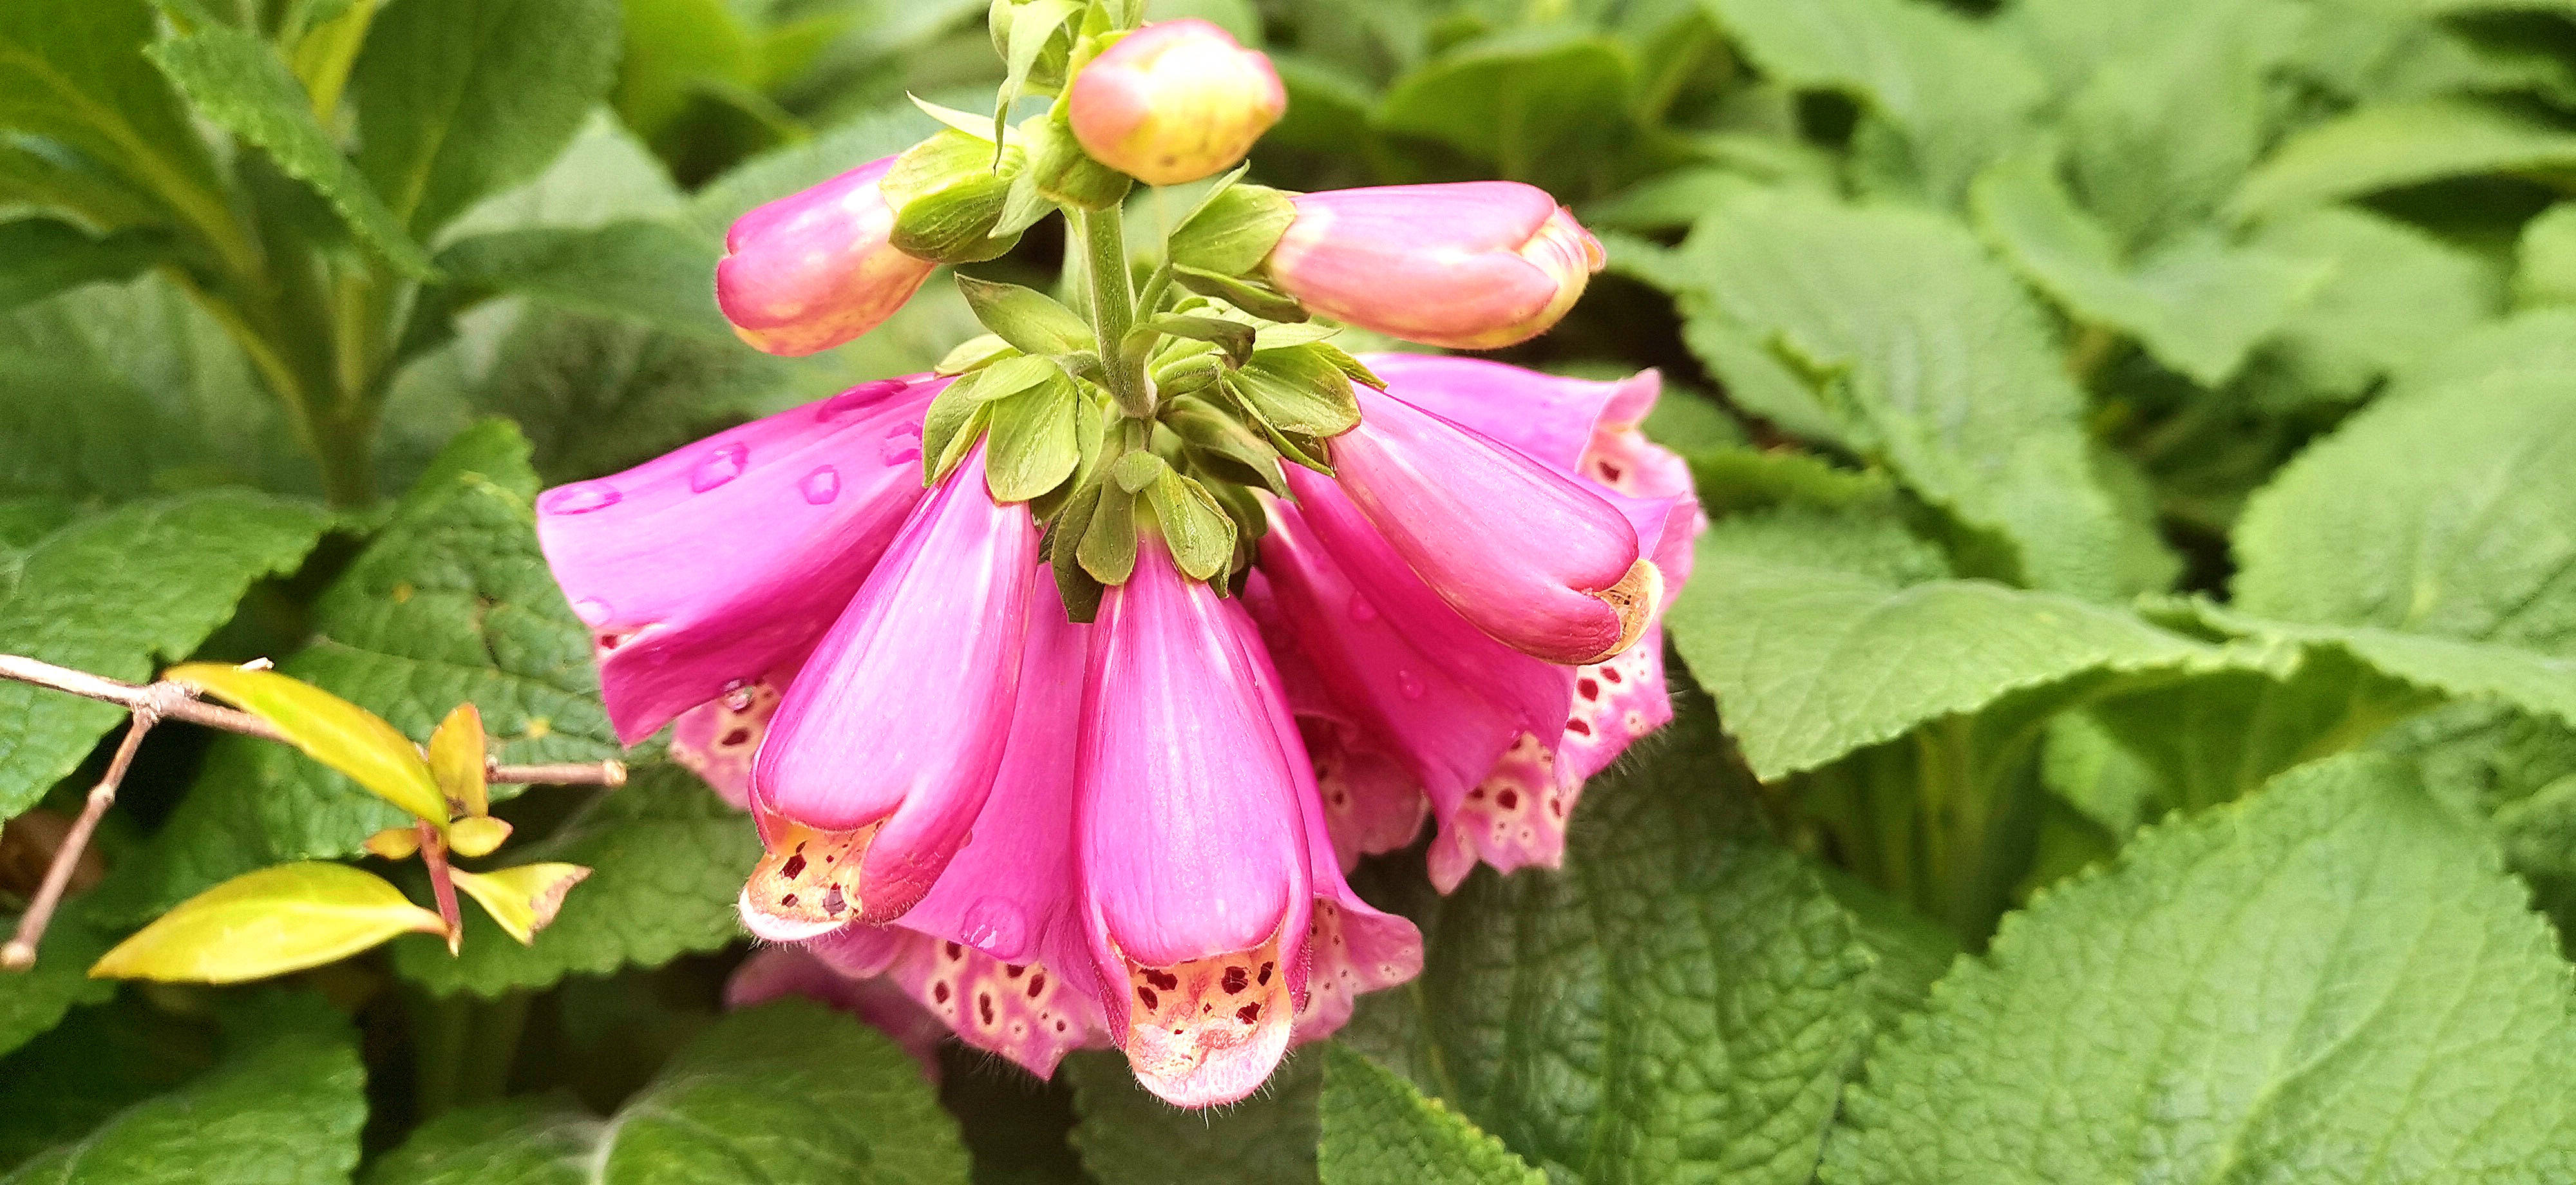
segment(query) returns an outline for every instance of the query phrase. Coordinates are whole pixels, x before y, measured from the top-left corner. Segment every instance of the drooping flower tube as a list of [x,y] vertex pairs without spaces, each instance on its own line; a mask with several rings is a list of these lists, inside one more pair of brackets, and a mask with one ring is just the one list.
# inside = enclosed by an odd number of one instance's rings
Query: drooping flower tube
[[840,345],[878,326],[911,298],[937,265],[896,250],[889,239],[896,218],[878,184],[896,158],[886,157],[751,210],[732,223],[716,276],[717,304],[745,342],[771,355],[802,356]]
[[1076,73],[1067,94],[1068,118],[1075,137],[1091,158],[1152,185],[1176,185],[1213,176],[1240,161],[1259,137],[1280,119],[1287,103],[1284,88],[1265,55],[1242,47],[1230,34],[1207,20],[1191,18],[1149,24],[1123,37]]
[[1457,349],[1493,349],[1527,340],[1550,328],[1569,311],[1606,258],[1597,240],[1545,191],[1517,182],[1468,182],[1339,190],[1295,195],[1295,217],[1266,260],[1267,274],[1280,290],[1327,317],[1410,341]]

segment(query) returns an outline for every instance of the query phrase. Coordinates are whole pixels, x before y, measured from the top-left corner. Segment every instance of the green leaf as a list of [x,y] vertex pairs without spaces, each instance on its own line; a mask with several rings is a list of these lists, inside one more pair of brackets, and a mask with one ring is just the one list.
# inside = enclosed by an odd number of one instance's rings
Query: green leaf
[[2391,761],[2356,755],[2300,768],[2248,801],[2158,829],[2130,844],[2116,870],[2046,895],[2006,923],[1984,958],[1963,963],[1940,983],[1925,1014],[1878,1047],[1827,1148],[1824,1179],[1833,1183],[2307,1179],[2553,1181],[2576,1173],[2568,974],[2545,923],[2526,911],[2524,889],[2501,874],[2494,850]]
[[2576,304],[2576,203],[2560,202],[2529,221],[2520,235],[2513,287],[2516,303],[2523,306]]
[[0,1180],[0,1185],[323,1185],[348,1180],[360,1157],[359,1133],[366,1120],[365,1074],[349,1023],[317,996],[268,994],[241,1001],[228,1010],[224,1058],[215,1067],[173,1091],[121,1110],[86,1135],[40,1153]]
[[1383,132],[1439,140],[1477,159],[1495,162],[1504,177],[1542,184],[1560,193],[1604,185],[1631,133],[1628,113],[1631,67],[1629,55],[1615,41],[1572,28],[1537,26],[1508,30],[1458,46],[1395,80],[1371,120]]
[[1236,1185],[1315,1185],[1317,1174],[1318,1119],[1316,1106],[1323,1079],[1322,1058],[1311,1052],[1289,1057],[1256,1095],[1229,1107],[1199,1111],[1177,1110],[1138,1086],[1124,1056],[1114,1051],[1076,1051],[1064,1061],[1062,1071],[1074,1085],[1080,1118],[1070,1138],[1085,1167],[1097,1180],[1125,1185],[1192,1185],[1216,1179]]
[[722,240],[722,227],[708,233],[684,217],[689,204],[660,161],[605,107],[595,108],[571,142],[538,176],[516,187],[482,199],[446,227],[445,234],[452,240],[500,231],[537,228],[590,229],[624,221],[677,219],[713,244]]
[[81,164],[61,162],[14,143],[0,149],[0,195],[77,210],[99,225],[113,227],[140,221],[184,223],[204,232],[237,234],[203,142],[161,75],[144,60],[142,52],[153,36],[154,10],[143,0],[16,0],[0,9],[0,127],[55,141],[111,171],[103,179]]
[[455,884],[480,904],[490,919],[523,946],[531,945],[536,933],[549,927],[557,916],[567,893],[594,871],[583,866],[560,863],[522,864],[482,874],[454,868],[450,870]]
[[953,278],[980,323],[1027,355],[1061,355],[1092,348],[1095,338],[1089,323],[1051,298],[1027,287],[978,279],[959,273]]
[[1889,178],[1945,204],[1956,201],[1977,171],[2012,147],[2043,96],[2043,82],[2035,68],[2009,40],[1944,6],[1912,0],[1701,0],[1725,31],[1766,75],[1788,86],[1846,94],[1885,125],[1880,134],[1891,141],[1898,177]]
[[1506,877],[1479,868],[1457,892],[1420,912],[1428,946],[1423,977],[1391,997],[1411,1007],[1388,1041],[1346,1037],[1384,1064],[1425,1068],[1421,1086],[1557,1179],[1608,1183],[1716,1180],[1741,1185],[1803,1185],[1811,1176],[1823,1127],[1868,1034],[1869,959],[1849,918],[1819,884],[1813,866],[1764,837],[1753,786],[1727,754],[1704,698],[1685,695],[1682,712],[1652,746],[1652,754],[1591,780],[1571,821],[1563,870],[1525,869]]
[[1226,570],[1234,556],[1237,530],[1233,520],[1198,481],[1167,469],[1142,492],[1153,513],[1176,566],[1192,580],[1211,580]]
[[991,425],[986,463],[986,480],[992,498],[1000,502],[1024,502],[1053,490],[1071,476],[1081,459],[1076,420],[1077,401],[1082,398],[1072,381],[1059,375],[1054,379],[991,404]]
[[1881,574],[1825,567],[1852,546],[1841,532],[1810,526],[1794,535],[1747,538],[1739,520],[1726,520],[1700,539],[1696,574],[1667,611],[1674,642],[1697,676],[1726,706],[1725,723],[1755,774],[1766,781],[1822,765],[1942,717],[1974,713],[2011,693],[2072,694],[2071,682],[2085,676],[2222,668],[2231,661],[2220,649],[2150,625],[2133,614],[2058,594],[2018,590],[1982,581],[1934,580],[1902,585]]
[[1496,1140],[1434,1099],[1426,1098],[1401,1078],[1336,1044],[1324,1049],[1325,1082],[1319,1105],[1321,1121],[1320,1178],[1326,1185],[1543,1185],[1548,1179]]
[[2548,173],[2576,166],[2576,131],[2523,109],[2483,99],[2444,97],[2417,102],[2364,107],[2294,135],[2251,173],[2229,203],[2238,217],[2250,217],[2447,178],[2488,174]]
[[513,862],[556,861],[589,867],[592,875],[564,900],[553,921],[528,946],[514,942],[488,918],[468,914],[461,953],[453,958],[439,939],[400,940],[392,946],[394,969],[406,979],[441,997],[466,992],[489,998],[515,990],[544,988],[572,975],[606,975],[627,966],[657,966],[683,954],[717,950],[741,937],[735,906],[744,875],[760,855],[758,839],[747,819],[680,766],[658,763],[636,767],[627,786],[597,793],[581,812],[542,842],[511,847],[505,854]]
[[152,232],[129,230],[93,237],[66,222],[45,218],[21,218],[0,224],[0,313],[49,296],[63,290],[102,280],[125,280],[168,255],[168,239]]
[[328,862],[298,862],[250,872],[192,897],[114,947],[89,970],[92,976],[232,984],[310,968],[358,954],[405,932],[445,932],[441,915],[413,904],[394,885],[368,872]]
[[271,723],[305,754],[337,770],[394,805],[441,826],[448,818],[447,804],[415,742],[377,716],[319,688],[271,670],[255,670],[218,663],[186,663],[169,669],[164,677],[201,689]]
[[1295,209],[1287,194],[1267,187],[1236,183],[1214,194],[1172,231],[1166,248],[1172,263],[1230,276],[1247,274],[1259,267],[1295,218]]
[[2045,158],[2027,154],[1988,169],[1973,186],[1970,199],[1980,228],[2030,281],[2064,305],[2076,320],[2111,327],[2136,340],[2155,358],[2205,386],[2218,386],[2232,376],[2256,344],[2271,336],[2325,278],[2324,267],[2264,250],[2234,246],[2213,232],[2187,233],[2133,259],[2127,258],[2110,228],[2077,205]]
[[424,279],[435,272],[427,256],[383,200],[341,152],[315,116],[309,96],[266,41],[251,32],[224,26],[207,26],[193,36],[161,42],[144,51],[208,120],[266,151],[282,170],[312,186],[339,214],[353,233],[403,274]]
[[[600,706],[590,635],[563,600],[537,549],[530,501],[538,483],[527,467],[527,445],[509,425],[489,422],[464,433],[398,506],[391,520],[313,605],[313,643],[280,663],[280,672],[326,689],[382,717],[405,735],[425,736],[459,702],[478,704],[492,738],[494,760],[505,763],[600,760],[619,752]],[[120,917],[141,917],[239,872],[281,861],[354,856],[370,834],[408,819],[340,775],[270,741],[217,739],[192,790],[142,852],[120,864],[100,893]]]
[[956,1130],[914,1062],[894,1043],[858,1021],[797,999],[731,1013],[688,1044],[654,1080],[604,1122],[560,1100],[522,1099],[454,1112],[427,1124],[370,1170],[368,1185],[610,1185],[755,1179],[789,1185],[853,1181],[899,1185],[939,1185],[966,1180],[967,1160]]
[[[158,661],[187,655],[231,615],[250,582],[268,574],[291,571],[309,552],[329,519],[316,508],[240,491],[211,491],[130,504],[111,513],[76,520],[21,548],[0,547],[0,653],[14,653],[133,683],[149,680]],[[0,732],[0,819],[21,812],[76,767],[95,742],[126,715],[121,708],[19,683],[0,682],[0,718],[12,723]]]
[[455,284],[497,292],[521,293],[586,314],[632,318],[665,331],[734,343],[734,336],[716,307],[712,280],[719,252],[693,232],[669,223],[629,220],[587,228],[540,227],[496,232],[462,239],[441,250],[436,261]]
[[480,817],[488,814],[488,742],[478,709],[472,703],[460,704],[441,720],[427,741],[425,757],[438,790],[454,814],[463,817]]
[[[73,1134],[90,1131],[133,1105],[178,1087],[215,1064],[217,1049],[211,1018],[182,1018],[151,1007],[135,993],[103,1006],[76,1009],[59,1025],[0,1062],[0,1176]],[[83,980],[99,989],[102,1001],[117,991],[114,981]]]
[[[2155,15],[2143,24],[2128,22],[2126,43],[2100,58],[2066,104],[2061,123],[2070,178],[2086,204],[2130,250],[2151,247],[2200,228],[2253,164],[2270,136],[2270,75],[2291,47],[2299,45],[2311,13],[2304,5],[2277,0],[2140,5]],[[2097,25],[2113,24],[2113,19],[2097,11],[2080,18]]]
[[356,162],[409,232],[424,240],[479,199],[537,176],[569,142],[610,85],[619,44],[619,10],[615,0],[404,0],[386,6],[375,21],[349,81],[362,144]]
[[2312,297],[2295,309],[2247,370],[2248,385],[2268,406],[2284,407],[2311,400],[2348,401],[2360,398],[2382,379],[2498,315],[2504,307],[2504,280],[2494,260],[2397,221],[2353,207],[2329,206],[2266,221],[2253,235],[2249,245],[2276,255],[2322,261],[2330,269]]
[[1357,425],[1361,415],[1351,379],[1322,350],[1330,347],[1314,344],[1256,351],[1241,369],[1225,377],[1226,389],[1234,392],[1259,418],[1277,431],[1330,438]]
[[[102,1003],[114,994],[113,984],[87,977],[88,967],[108,948],[107,937],[89,925],[82,899],[74,898],[62,904],[40,943],[35,966],[23,972],[0,973],[0,1055],[5,1055],[54,1028],[74,1005]],[[0,919],[0,926],[14,932],[18,918]],[[6,1166],[6,1156],[0,1156],[0,1166]]]
[[1876,1033],[1893,1032],[1900,1018],[1918,1010],[1961,951],[1957,938],[1949,930],[1900,901],[1852,875],[1832,866],[1820,866],[1817,873],[1824,887],[1852,918],[1856,937],[1874,958],[1866,981],[1867,1000]]
[[[1923,499],[1947,511],[1971,537],[1970,552],[2001,552],[1975,570],[2054,590],[2102,598],[2162,585],[2170,567],[2131,560],[2149,527],[2121,511],[2097,480],[2082,422],[2083,396],[2070,380],[2042,312],[2016,281],[1957,223],[1925,212],[1886,206],[1850,207],[1766,193],[1731,202],[1695,227],[1677,263],[1682,307],[1695,332],[1706,322],[1768,355],[1774,370],[1756,381],[1804,384],[1814,417],[1832,425],[1832,441],[1883,462]],[[1736,383],[1743,353],[1703,353],[1724,379]]]
[[909,102],[897,101],[858,115],[803,142],[782,146],[748,161],[704,186],[689,198],[689,220],[711,239],[721,239],[733,220],[757,206],[820,183],[849,170],[856,163],[898,154],[932,133],[940,126]]

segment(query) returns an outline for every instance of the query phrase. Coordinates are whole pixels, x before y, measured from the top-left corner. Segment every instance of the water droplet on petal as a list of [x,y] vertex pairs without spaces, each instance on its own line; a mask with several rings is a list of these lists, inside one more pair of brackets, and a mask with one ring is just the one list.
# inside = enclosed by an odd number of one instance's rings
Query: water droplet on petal
[[973,903],[967,910],[962,921],[962,938],[967,944],[986,950],[1016,951],[1024,941],[1026,930],[1025,916],[1017,904],[1006,899],[988,898]]
[[622,498],[620,492],[603,482],[594,481],[570,484],[549,491],[539,500],[538,508],[543,514],[572,515],[591,512],[617,504]]
[[1352,621],[1364,623],[1376,620],[1380,615],[1363,593],[1354,591],[1349,599],[1347,611]]
[[1399,669],[1397,673],[1398,688],[1406,699],[1420,699],[1425,693],[1426,688],[1421,678],[1410,669]]
[[892,429],[885,435],[880,446],[880,458],[888,465],[900,464],[919,460],[921,456],[922,428],[918,423],[907,422]]
[[800,481],[799,488],[804,500],[813,505],[823,505],[832,502],[840,492],[841,482],[836,468],[830,465],[824,465],[817,468]]
[[748,449],[745,444],[735,443],[720,447],[710,454],[693,470],[690,480],[690,487],[693,492],[703,493],[728,483],[741,475],[747,462]]
[[887,379],[861,384],[823,402],[818,409],[817,420],[823,423],[832,423],[847,417],[860,409],[907,389],[908,384],[901,380]]
[[580,620],[587,625],[596,627],[607,623],[611,618],[613,611],[609,604],[596,598],[581,598],[574,601],[571,606]]

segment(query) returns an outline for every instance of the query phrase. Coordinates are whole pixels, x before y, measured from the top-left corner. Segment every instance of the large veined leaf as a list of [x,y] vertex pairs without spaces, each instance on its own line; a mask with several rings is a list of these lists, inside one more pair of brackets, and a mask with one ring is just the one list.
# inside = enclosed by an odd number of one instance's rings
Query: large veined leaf
[[2366,394],[2374,384],[2499,314],[2504,306],[2504,280],[2493,260],[2401,222],[2351,207],[2329,205],[2266,221],[2250,238],[2251,245],[2284,257],[2315,260],[2327,271],[2311,297],[2298,305],[2248,367],[2246,386],[2268,405],[2282,408],[2310,401],[2348,401]]
[[62,206],[106,226],[143,221],[185,222],[201,229],[229,228],[231,217],[204,146],[165,81],[140,53],[152,37],[154,14],[146,0],[20,0],[0,9],[0,127],[63,144],[113,172],[105,179],[82,167],[65,165],[26,145],[0,145],[0,197]]
[[[89,925],[77,898],[63,908],[45,933],[33,968],[20,973],[0,974],[0,1055],[5,1055],[53,1028],[74,1005],[98,1003],[113,994],[113,984],[87,977],[88,966],[107,949],[106,937]],[[14,931],[16,918],[0,919],[0,926]]]
[[272,995],[243,1002],[227,1017],[226,1052],[219,1064],[179,1088],[118,1111],[89,1133],[62,1132],[63,1142],[27,1160],[0,1181],[15,1185],[325,1185],[347,1181],[359,1158],[359,1131],[367,1116],[364,1072],[348,1022],[317,997]]
[[1626,132],[1630,61],[1620,46],[1604,37],[1542,27],[1511,31],[1454,48],[1420,69],[1406,74],[1381,102],[1372,122],[1392,133],[1440,139],[1477,158],[1494,162],[1505,177],[1546,183],[1553,192],[1574,193],[1605,183],[1604,171],[1618,167],[1616,153]]
[[657,1079],[605,1120],[553,1099],[522,1099],[454,1112],[426,1125],[371,1170],[368,1185],[630,1185],[757,1180],[785,1185],[946,1185],[966,1179],[966,1161],[954,1120],[943,1113],[915,1063],[894,1043],[863,1024],[805,1001],[786,1001],[731,1014],[684,1047]]
[[[0,653],[14,653],[127,681],[148,681],[158,661],[183,657],[227,619],[252,580],[297,566],[312,547],[329,518],[316,508],[247,492],[213,491],[134,503],[106,514],[77,519],[19,548],[0,544]],[[121,708],[19,683],[0,682],[0,763],[0,818],[22,811],[76,766],[96,741],[125,716]]]
[[1231,1107],[1207,1112],[1178,1111],[1138,1085],[1123,1055],[1114,1051],[1079,1051],[1068,1057],[1061,1071],[1075,1084],[1080,1119],[1071,1136],[1085,1168],[1097,1179],[1139,1185],[1191,1185],[1211,1177],[1248,1185],[1313,1185],[1317,1182],[1318,1098],[1323,1076],[1321,1060],[1306,1051],[1292,1054],[1257,1095]]
[[1926,1011],[1877,1048],[1829,1145],[1824,1176],[1829,1183],[2007,1184],[2094,1180],[2558,1181],[2576,1172],[2576,1034],[2569,1029],[2569,972],[2486,840],[2443,809],[2395,762],[2358,754],[2301,768],[2251,799],[2157,829],[2130,845],[2116,869],[2049,894],[2006,924],[1985,957],[1964,963],[1938,986]]
[[326,862],[297,862],[247,873],[185,901],[110,950],[91,970],[97,976],[193,982],[232,983],[302,970],[353,955],[407,931],[444,932],[441,915],[416,905],[383,878],[349,866]]
[[2543,173],[2576,166],[2576,129],[2522,108],[2476,99],[2445,97],[2413,103],[2365,107],[2297,134],[2273,152],[2230,200],[2239,215],[2254,216],[2441,179],[2468,175]]
[[459,284],[501,292],[522,293],[579,311],[636,318],[663,330],[731,341],[732,336],[716,307],[712,280],[718,255],[714,245],[673,223],[628,219],[590,228],[531,227],[463,238],[440,251],[437,262]]
[[1338,1045],[1325,1050],[1326,1080],[1319,1107],[1321,1117],[1320,1180],[1328,1185],[1544,1185],[1545,1176],[1437,1100],[1427,1099],[1405,1080]]

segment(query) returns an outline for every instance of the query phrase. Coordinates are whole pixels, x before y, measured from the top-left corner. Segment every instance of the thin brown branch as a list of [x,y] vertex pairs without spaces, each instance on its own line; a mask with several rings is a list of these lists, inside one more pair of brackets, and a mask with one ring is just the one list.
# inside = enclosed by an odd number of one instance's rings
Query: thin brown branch
[[0,970],[23,971],[33,967],[41,940],[75,872],[78,862],[105,811],[112,803],[142,741],[161,716],[155,707],[143,704],[132,708],[130,725],[99,782],[89,792],[83,810],[56,851],[37,892],[8,943],[0,947]]
[[438,913],[445,925],[445,939],[452,958],[461,950],[461,916],[443,839],[438,830],[425,820],[415,823],[419,846],[418,854],[428,872]]

